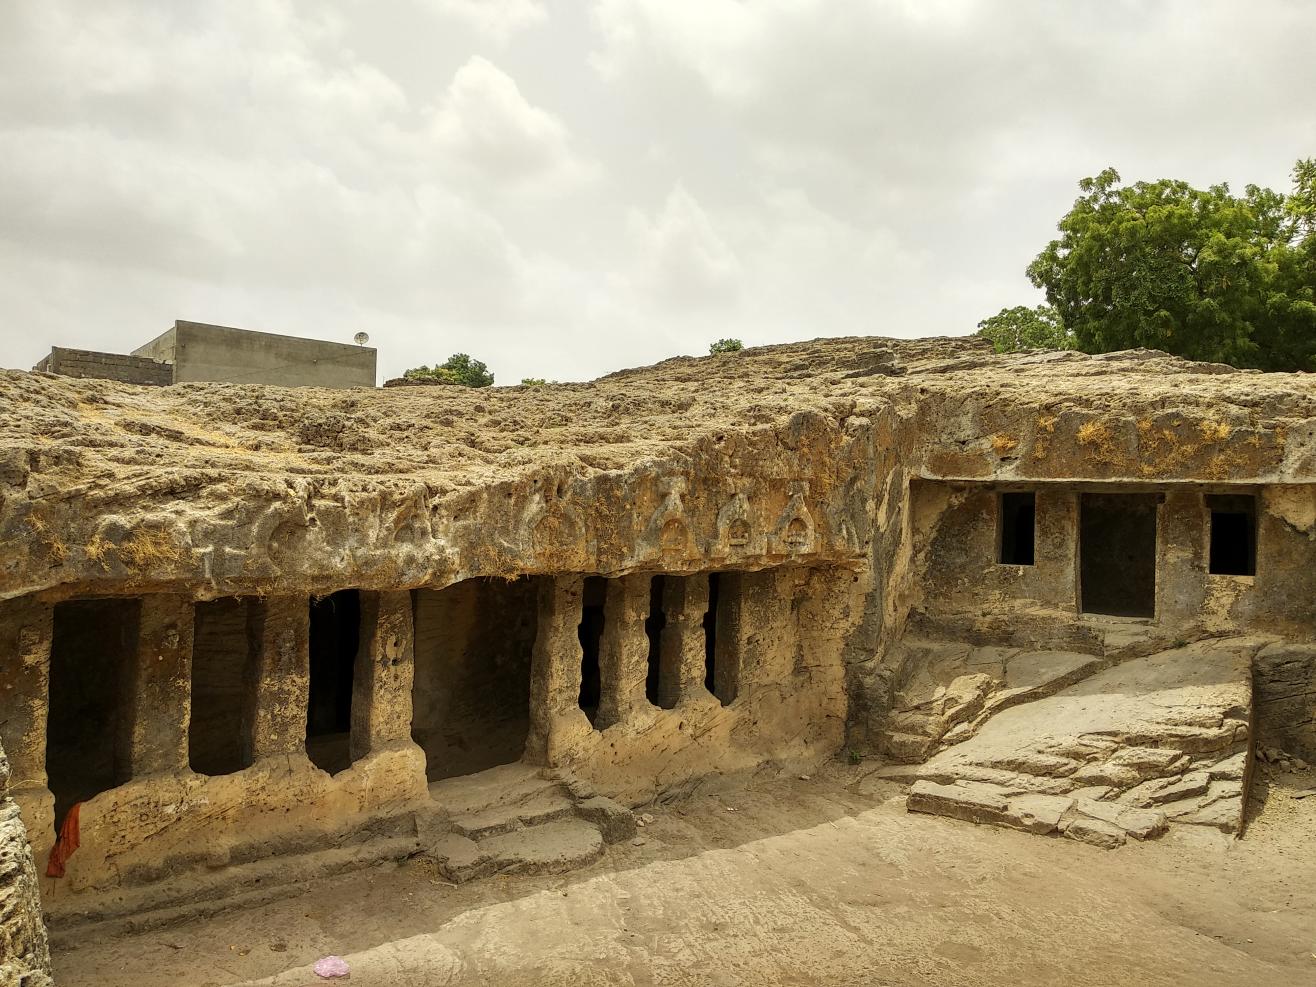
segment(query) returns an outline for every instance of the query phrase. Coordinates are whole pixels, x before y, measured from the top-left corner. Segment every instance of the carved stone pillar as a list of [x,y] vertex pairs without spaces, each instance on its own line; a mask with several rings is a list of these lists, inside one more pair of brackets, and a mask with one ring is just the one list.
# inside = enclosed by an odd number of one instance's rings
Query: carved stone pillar
[[350,746],[353,761],[387,744],[410,740],[411,731],[414,661],[413,611],[410,591],[361,592],[361,641],[355,665]]
[[703,686],[706,673],[706,639],[704,621],[709,602],[709,582],[706,573],[686,577],[666,576],[663,582],[662,606],[665,622],[659,638],[659,677],[658,698],[660,707],[671,709],[683,702],[704,694]]
[[753,688],[756,683],[780,683],[789,675],[796,643],[789,616],[794,589],[786,584],[789,574],[780,568],[760,571],[721,573],[719,579],[715,642],[714,694],[723,705],[730,705]]
[[128,664],[124,693],[127,708],[123,726],[125,743],[119,752],[121,759],[119,773],[124,779],[164,772],[175,772],[187,769],[194,617],[194,603],[190,597],[171,594],[153,594],[141,597],[136,650]]
[[0,711],[0,745],[8,754],[11,775],[10,784],[13,796],[20,805],[26,825],[33,833],[45,833],[53,827],[53,801],[46,790],[47,780],[45,766],[50,659],[53,630],[53,606],[29,597],[0,602]]
[[10,767],[0,744],[0,983],[20,985],[24,987],[50,987],[52,980],[46,929],[43,922],[37,875],[27,833],[20,817],[20,809],[10,800],[8,790]]
[[255,686],[252,697],[250,761],[271,756],[305,753],[309,680],[309,600],[306,595],[268,597],[252,604],[249,632],[255,646]]
[[648,667],[649,643],[645,628],[650,598],[650,576],[646,574],[633,574],[610,580],[607,585],[602,636],[600,641],[599,658],[601,693],[595,727],[601,730],[628,719],[636,709],[646,705],[645,687]]
[[563,725],[577,719],[588,731],[589,725],[578,704],[581,681],[581,656],[578,630],[582,617],[583,576],[575,575],[542,577],[537,602],[537,631],[532,653],[530,700],[530,731],[526,750],[528,759],[553,764]]
[[718,588],[716,610],[714,617],[714,661],[712,693],[725,706],[733,702],[740,690],[740,666],[745,644],[744,637],[747,631],[742,605],[745,574],[738,572],[718,573]]

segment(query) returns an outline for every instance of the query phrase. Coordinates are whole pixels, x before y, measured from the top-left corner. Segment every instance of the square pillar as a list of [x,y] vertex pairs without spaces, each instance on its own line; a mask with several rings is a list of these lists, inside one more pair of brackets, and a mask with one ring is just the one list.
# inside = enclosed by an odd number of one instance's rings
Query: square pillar
[[743,605],[744,587],[748,574],[740,572],[723,572],[718,575],[718,596],[715,622],[713,695],[725,706],[733,702],[741,692],[741,663],[746,650],[744,639],[748,633]]
[[628,719],[636,709],[648,706],[645,690],[648,667],[649,643],[645,628],[650,598],[650,574],[632,574],[608,580],[604,610],[604,623],[599,651],[601,694],[595,727],[601,730]]
[[709,603],[709,581],[706,573],[684,577],[667,575],[663,582],[662,606],[665,622],[659,638],[659,676],[658,697],[660,706],[669,709],[693,698],[706,694],[703,688],[706,666],[706,637],[703,624]]
[[120,776],[126,779],[158,773],[184,771],[188,766],[188,738],[190,715],[191,665],[194,629],[194,603],[190,597],[171,594],[154,594],[141,597],[135,653],[125,671],[126,716],[122,725],[124,744],[120,751]]
[[414,660],[412,593],[405,591],[361,592],[361,639],[354,670],[350,754],[353,761],[387,744],[410,741]]
[[249,635],[255,648],[255,687],[252,692],[250,761],[272,756],[305,754],[309,684],[309,598],[305,595],[268,597],[254,602],[249,613]]
[[720,574],[716,617],[714,683],[713,693],[724,706],[730,705],[752,688],[756,682],[781,682],[790,674],[796,642],[790,628],[790,614],[794,591],[780,582],[787,576],[780,568],[751,572],[726,572]]
[[528,758],[553,764],[560,731],[559,726],[567,719],[579,719],[587,732],[589,724],[578,704],[581,685],[581,654],[578,630],[582,617],[584,577],[573,575],[541,577],[537,600],[537,630],[532,652],[530,695],[530,729],[526,750]]
[[11,792],[20,806],[25,824],[32,833],[47,833],[53,826],[53,801],[46,790],[47,778],[45,767],[50,662],[53,633],[53,605],[26,597],[0,602],[0,712],[0,745],[9,756]]
[[1037,598],[1076,615],[1079,609],[1078,592],[1078,572],[1079,496],[1073,489],[1057,489],[1053,486],[1043,486],[1036,491],[1036,553],[1035,557]]

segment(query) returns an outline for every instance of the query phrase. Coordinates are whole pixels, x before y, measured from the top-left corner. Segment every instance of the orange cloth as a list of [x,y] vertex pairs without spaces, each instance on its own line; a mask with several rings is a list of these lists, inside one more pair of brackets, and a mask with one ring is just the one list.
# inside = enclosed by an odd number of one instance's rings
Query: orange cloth
[[58,839],[50,851],[46,873],[47,877],[60,878],[65,875],[65,863],[79,846],[79,813],[81,802],[74,804],[68,811],[62,823]]

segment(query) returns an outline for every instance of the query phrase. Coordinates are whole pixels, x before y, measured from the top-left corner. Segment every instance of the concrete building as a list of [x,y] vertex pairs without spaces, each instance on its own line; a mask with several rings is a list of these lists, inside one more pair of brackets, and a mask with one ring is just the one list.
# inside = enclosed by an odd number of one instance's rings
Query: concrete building
[[125,355],[57,347],[32,369],[74,377],[108,379],[129,383],[155,386],[189,382],[224,382],[338,388],[375,387],[377,351],[369,347],[178,320],[171,329]]

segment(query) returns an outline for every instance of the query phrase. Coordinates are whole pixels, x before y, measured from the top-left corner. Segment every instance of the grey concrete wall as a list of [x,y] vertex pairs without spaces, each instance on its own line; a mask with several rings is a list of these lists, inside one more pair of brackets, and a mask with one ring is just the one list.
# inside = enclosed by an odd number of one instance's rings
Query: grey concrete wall
[[144,356],[107,353],[59,347],[54,347],[49,355],[36,365],[34,370],[54,373],[72,377],[106,379],[142,385],[163,386],[173,383],[173,367]]
[[176,331],[172,326],[169,330],[147,343],[131,351],[133,356],[149,358],[160,362],[173,363],[176,355]]
[[172,347],[176,382],[218,381],[289,386],[314,386],[334,388],[374,387],[376,383],[376,350],[372,348],[178,320],[174,329],[134,352],[163,355]]

